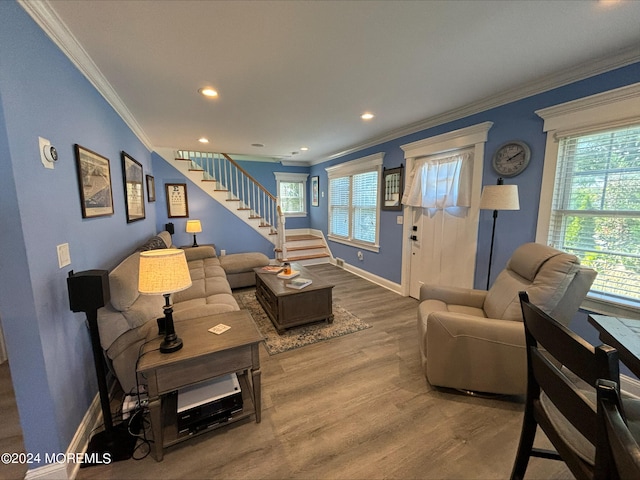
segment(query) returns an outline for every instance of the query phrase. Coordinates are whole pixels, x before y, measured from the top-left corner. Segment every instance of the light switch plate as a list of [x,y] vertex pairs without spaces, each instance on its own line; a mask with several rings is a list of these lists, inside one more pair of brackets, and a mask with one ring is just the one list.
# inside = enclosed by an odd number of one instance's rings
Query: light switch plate
[[57,246],[57,252],[58,258],[59,268],[62,268],[70,264],[71,264],[69,246],[68,242]]

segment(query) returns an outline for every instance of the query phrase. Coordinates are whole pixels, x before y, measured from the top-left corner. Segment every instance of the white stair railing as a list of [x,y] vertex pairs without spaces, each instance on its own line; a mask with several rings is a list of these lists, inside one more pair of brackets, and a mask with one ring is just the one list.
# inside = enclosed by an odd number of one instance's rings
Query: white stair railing
[[279,233],[277,229],[278,216],[277,207],[277,198],[269,192],[236,162],[228,155],[224,153],[201,152],[181,150],[177,151],[177,160],[190,160],[192,170],[201,170],[203,174],[203,181],[214,182],[216,191],[227,192],[227,201],[239,203],[238,210],[250,210],[250,219],[260,219],[260,227],[269,228],[272,234]]

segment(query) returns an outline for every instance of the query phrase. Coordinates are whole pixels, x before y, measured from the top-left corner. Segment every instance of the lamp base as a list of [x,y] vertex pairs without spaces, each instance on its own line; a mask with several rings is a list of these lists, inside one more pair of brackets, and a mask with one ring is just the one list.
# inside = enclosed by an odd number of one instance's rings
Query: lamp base
[[179,350],[183,347],[183,343],[181,339],[176,337],[172,339],[167,339],[166,337],[160,345],[159,349],[161,353],[171,353]]

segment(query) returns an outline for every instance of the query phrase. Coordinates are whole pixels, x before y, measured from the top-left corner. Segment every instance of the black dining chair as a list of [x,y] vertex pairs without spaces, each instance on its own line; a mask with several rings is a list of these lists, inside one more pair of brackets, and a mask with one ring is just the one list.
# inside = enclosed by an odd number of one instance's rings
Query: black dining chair
[[[594,347],[531,303],[526,292],[520,292],[520,297],[526,338],[528,381],[524,416],[520,440],[512,472],[511,479],[523,479],[531,456],[563,461],[577,479],[608,479],[607,462],[603,455],[603,448],[597,449],[599,434],[595,387],[597,379],[604,379],[619,383],[619,365],[617,351],[606,345]],[[543,450],[533,446],[538,425],[557,450]]]
[[607,467],[611,472],[610,477],[622,480],[635,480],[640,479],[640,446],[631,431],[625,418],[620,397],[618,384],[609,380],[599,379],[596,384],[598,404],[598,416],[601,422],[601,427],[604,434],[603,444],[606,449],[607,457]]

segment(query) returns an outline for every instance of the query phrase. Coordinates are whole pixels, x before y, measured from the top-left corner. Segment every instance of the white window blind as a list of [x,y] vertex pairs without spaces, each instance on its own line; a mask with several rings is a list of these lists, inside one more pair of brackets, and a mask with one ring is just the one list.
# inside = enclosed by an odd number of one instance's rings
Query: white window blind
[[382,155],[377,154],[368,157],[327,168],[329,183],[328,208],[329,220],[329,228],[328,235],[330,239],[343,243],[352,244],[374,251],[378,251],[379,211],[378,213],[380,168],[382,163]]
[[564,137],[560,141],[549,231],[549,243],[557,248],[576,254],[584,265],[594,268],[598,273],[591,291],[615,302],[633,303],[640,307],[640,124],[606,131]]

